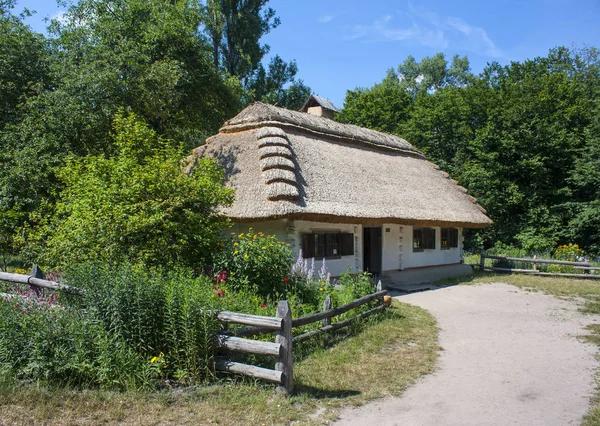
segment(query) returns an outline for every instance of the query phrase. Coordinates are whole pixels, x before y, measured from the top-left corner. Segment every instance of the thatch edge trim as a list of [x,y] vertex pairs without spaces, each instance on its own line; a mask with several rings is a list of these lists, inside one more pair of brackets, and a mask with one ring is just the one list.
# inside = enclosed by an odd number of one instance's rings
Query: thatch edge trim
[[299,220],[328,223],[336,224],[337,223],[371,225],[394,224],[413,226],[445,227],[468,228],[478,228],[476,229],[486,228],[494,223],[491,220],[487,223],[457,222],[453,222],[434,220],[415,220],[386,217],[378,218],[362,218],[322,214],[300,213],[287,213],[287,214],[264,216],[266,217],[239,217],[229,216],[234,222],[253,223],[274,220],[286,219],[289,220]]
[[425,155],[416,149],[412,150],[396,147],[392,147],[368,140],[353,138],[348,135],[342,135],[335,133],[324,132],[312,128],[308,126],[301,126],[296,124],[273,120],[269,121],[253,122],[225,125],[219,129],[219,133],[227,134],[236,133],[258,129],[265,127],[271,127],[275,126],[288,128],[299,132],[308,133],[319,138],[331,139],[340,142],[345,142],[365,147],[375,147],[378,149],[393,152],[398,152],[424,159],[426,159]]

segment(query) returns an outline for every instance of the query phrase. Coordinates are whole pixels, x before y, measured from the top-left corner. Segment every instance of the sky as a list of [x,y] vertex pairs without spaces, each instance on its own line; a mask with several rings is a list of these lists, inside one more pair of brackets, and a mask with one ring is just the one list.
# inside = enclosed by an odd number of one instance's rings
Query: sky
[[[493,2],[481,0],[429,0],[407,1],[379,0],[360,1],[356,0],[271,0],[269,4],[280,18],[281,24],[262,39],[271,47],[271,54],[278,54],[285,60],[296,59],[299,70],[297,77],[313,89],[314,93],[331,100],[338,107],[342,107],[346,91],[359,87],[369,87],[381,81],[389,68],[395,68],[411,54],[418,60],[442,51],[449,61],[454,54],[468,57],[473,73],[480,73],[488,63],[495,61],[504,64],[547,55],[550,49],[559,46],[575,47],[600,46],[600,0],[497,0]],[[65,7],[57,7],[54,0],[20,0],[18,5],[38,12],[26,21],[35,31],[44,32],[46,25],[43,18],[55,18],[65,11]]]

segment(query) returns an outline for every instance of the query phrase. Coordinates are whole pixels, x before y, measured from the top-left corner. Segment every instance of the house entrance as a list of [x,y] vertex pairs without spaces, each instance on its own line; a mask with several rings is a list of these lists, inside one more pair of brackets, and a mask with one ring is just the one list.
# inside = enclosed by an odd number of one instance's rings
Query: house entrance
[[382,227],[363,227],[363,269],[377,275],[381,274],[382,264]]

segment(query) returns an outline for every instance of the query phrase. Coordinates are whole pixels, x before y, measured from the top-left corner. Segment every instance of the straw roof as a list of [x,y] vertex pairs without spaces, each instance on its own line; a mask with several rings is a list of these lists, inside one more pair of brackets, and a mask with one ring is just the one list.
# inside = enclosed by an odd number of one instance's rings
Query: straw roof
[[202,156],[216,157],[225,169],[227,184],[237,190],[234,204],[224,212],[235,221],[248,222],[284,218],[339,223],[357,223],[370,224],[391,223],[430,226],[484,227],[492,224],[485,212],[467,192],[404,139],[375,131],[261,103],[254,103],[223,125],[218,134],[208,139],[206,144],[194,150],[189,167],[193,167],[195,159]]

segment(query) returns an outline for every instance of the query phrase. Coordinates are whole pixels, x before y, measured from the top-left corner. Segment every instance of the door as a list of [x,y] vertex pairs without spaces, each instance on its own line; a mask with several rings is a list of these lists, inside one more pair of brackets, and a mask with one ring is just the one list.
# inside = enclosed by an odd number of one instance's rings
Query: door
[[382,227],[363,227],[363,269],[370,272],[375,275],[380,275],[382,267]]

